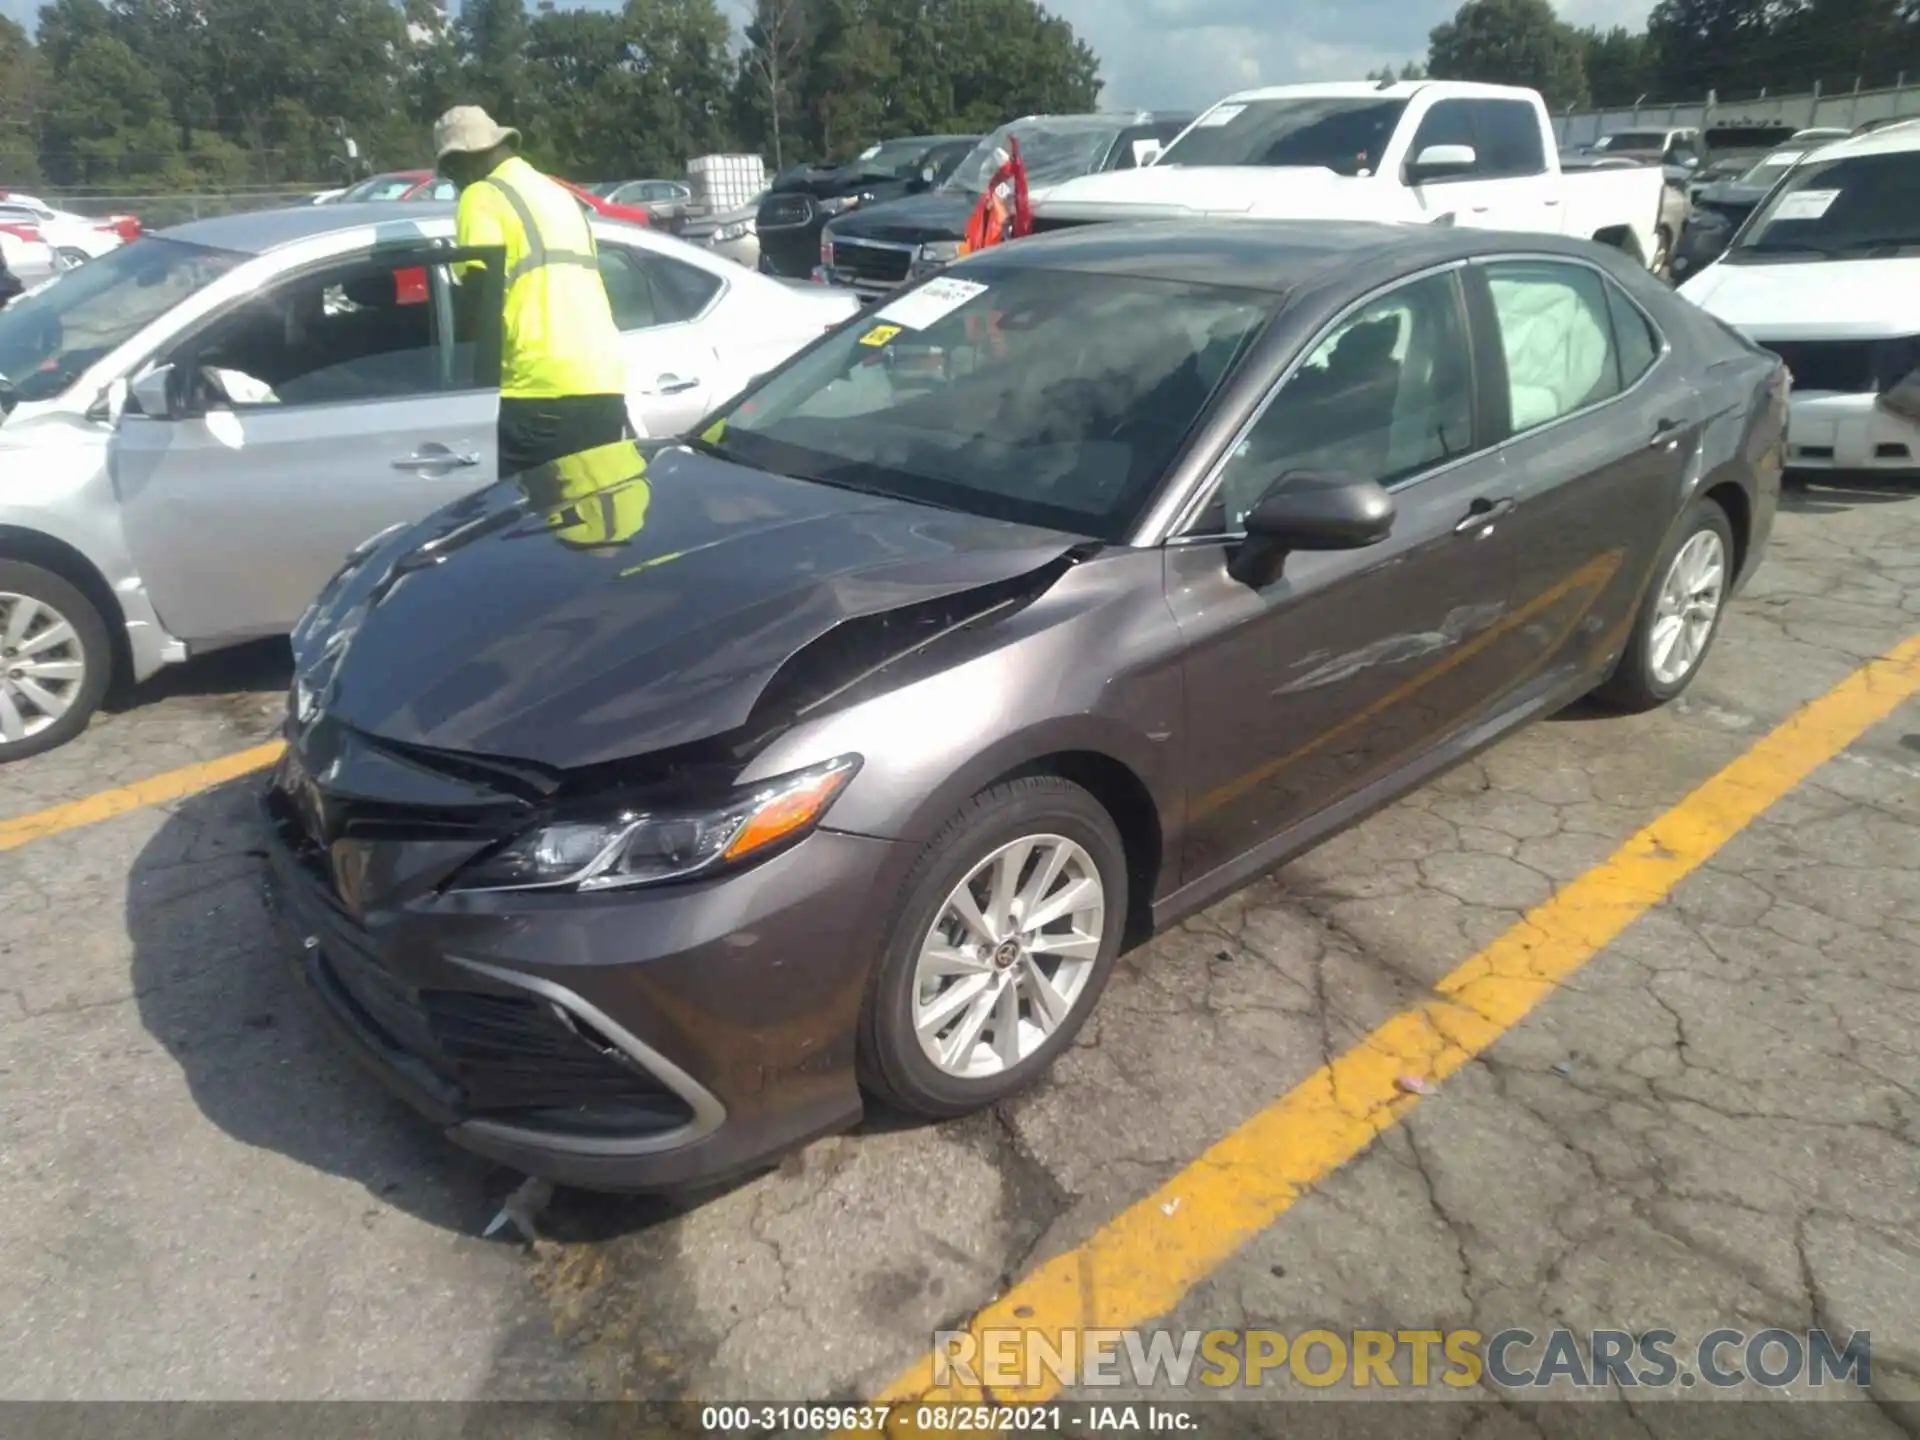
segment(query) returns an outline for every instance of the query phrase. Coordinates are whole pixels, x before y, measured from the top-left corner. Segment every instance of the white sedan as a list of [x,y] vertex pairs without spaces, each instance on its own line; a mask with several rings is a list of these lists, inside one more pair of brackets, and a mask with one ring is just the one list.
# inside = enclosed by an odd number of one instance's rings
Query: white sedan
[[132,217],[120,216],[101,219],[84,216],[53,206],[34,196],[16,191],[0,191],[0,224],[35,226],[45,242],[69,265],[83,264],[115,249],[140,231]]
[[[502,278],[499,250],[457,250],[450,205],[311,205],[204,220],[137,239],[0,311],[0,564],[0,590],[96,637],[120,629],[129,678],[140,679],[187,655],[256,636],[285,633],[355,544],[388,526],[417,519],[495,480]],[[626,349],[629,411],[644,434],[675,435],[859,309],[851,293],[779,283],[712,253],[618,221],[594,222],[600,266]],[[97,700],[109,651],[98,651],[31,735],[0,738],[0,762],[69,734]],[[30,583],[19,557],[58,553],[89,590],[81,595],[59,576]],[[456,264],[482,267],[455,285]],[[462,299],[480,285],[477,308]]]

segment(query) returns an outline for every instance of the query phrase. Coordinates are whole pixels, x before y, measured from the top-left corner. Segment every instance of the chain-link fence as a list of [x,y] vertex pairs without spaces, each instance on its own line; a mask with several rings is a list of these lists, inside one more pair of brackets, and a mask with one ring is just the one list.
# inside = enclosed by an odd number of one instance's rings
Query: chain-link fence
[[146,230],[155,230],[203,218],[307,203],[322,185],[296,187],[263,187],[201,192],[133,192],[91,188],[70,189],[40,188],[31,191],[49,204],[87,216],[137,215]]

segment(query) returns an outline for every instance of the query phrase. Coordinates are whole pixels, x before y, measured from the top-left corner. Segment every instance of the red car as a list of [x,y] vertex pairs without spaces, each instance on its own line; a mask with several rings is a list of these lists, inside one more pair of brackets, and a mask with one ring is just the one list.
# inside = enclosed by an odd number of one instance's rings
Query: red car
[[[430,171],[414,170],[387,173],[362,181],[330,198],[330,203],[352,203],[366,201],[452,200],[455,196],[454,184]],[[599,216],[645,227],[651,227],[651,218],[644,208],[612,203],[565,179],[553,178]]]

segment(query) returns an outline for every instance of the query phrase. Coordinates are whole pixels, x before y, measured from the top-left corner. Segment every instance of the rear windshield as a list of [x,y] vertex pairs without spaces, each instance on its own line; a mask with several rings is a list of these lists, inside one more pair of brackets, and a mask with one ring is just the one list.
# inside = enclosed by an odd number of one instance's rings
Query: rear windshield
[[1599,141],[1596,147],[1610,154],[1640,154],[1663,155],[1666,149],[1667,131],[1622,131],[1608,136]]
[[976,262],[931,282],[848,326],[772,375],[704,433],[702,443],[736,462],[813,481],[1109,540],[1122,540],[1156,491],[1193,425],[1280,301],[1271,294],[1198,283],[1024,267],[988,266]]
[[945,187],[980,195],[1009,155],[1008,137],[1017,139],[1030,186],[1047,187],[1092,173],[1102,166],[1122,128],[1121,122],[1100,117],[1061,116],[1030,119],[1009,123],[982,139],[948,176]]
[[1795,169],[1755,214],[1726,257],[1735,264],[1780,257],[1869,258],[1920,253],[1920,150],[1807,161]]
[[1324,168],[1349,177],[1376,169],[1407,105],[1406,100],[1341,97],[1316,97],[1233,102],[1215,107],[1163,152],[1159,165]]

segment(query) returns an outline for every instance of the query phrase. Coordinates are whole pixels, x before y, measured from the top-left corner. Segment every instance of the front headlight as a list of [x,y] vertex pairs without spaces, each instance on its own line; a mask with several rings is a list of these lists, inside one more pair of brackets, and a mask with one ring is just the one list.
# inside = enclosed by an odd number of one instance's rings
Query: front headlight
[[458,891],[486,891],[566,888],[587,891],[627,888],[696,877],[761,857],[813,830],[859,768],[859,756],[847,756],[746,789],[710,806],[622,812],[599,818],[556,821],[532,830],[474,863],[452,883]]
[[719,227],[713,234],[711,244],[721,244],[733,242],[755,233],[756,225],[752,219]]
[[962,242],[955,240],[949,240],[923,244],[917,253],[916,260],[919,264],[931,266],[942,266],[953,263],[960,257]]
[[824,199],[817,202],[822,213],[831,216],[836,216],[854,209],[872,197],[864,195],[855,195]]

